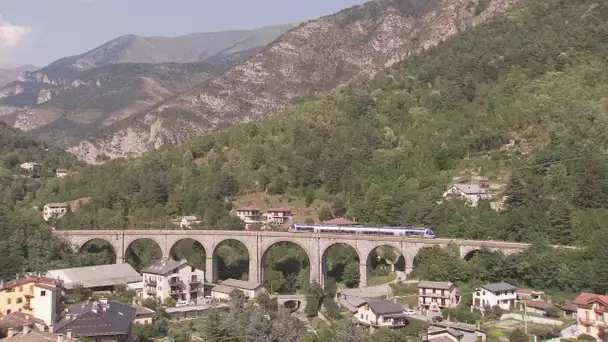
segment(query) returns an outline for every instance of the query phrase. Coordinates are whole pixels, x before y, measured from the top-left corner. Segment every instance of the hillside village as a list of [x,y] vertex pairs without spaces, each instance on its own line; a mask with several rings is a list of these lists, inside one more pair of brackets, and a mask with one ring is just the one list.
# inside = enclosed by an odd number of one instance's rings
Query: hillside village
[[[314,299],[312,294],[286,295],[271,293],[260,284],[236,279],[227,279],[214,283],[207,282],[204,270],[197,269],[184,260],[162,259],[138,272],[127,264],[114,264],[51,270],[44,274],[22,274],[13,279],[0,282],[0,328],[6,336],[0,341],[75,341],[97,338],[104,340],[129,341],[158,336],[169,327],[178,327],[186,320],[202,318],[210,312],[231,310],[250,306],[272,311],[277,310],[300,317],[304,324],[310,326],[310,318],[301,315],[305,310],[310,317],[318,316],[325,322],[348,319],[372,332],[385,329],[399,330],[415,325],[423,341],[487,341],[502,340],[496,334],[497,329],[519,333],[523,326],[536,334],[550,334],[561,331],[561,337],[575,337],[579,334],[598,337],[608,323],[602,314],[608,306],[608,296],[583,292],[573,300],[553,302],[550,295],[530,289],[520,288],[504,282],[480,285],[473,288],[460,288],[453,283],[421,280],[414,279],[385,285],[387,291],[380,296],[377,287],[337,291],[331,297],[331,303],[341,309],[335,312],[326,300],[320,310],[311,315],[306,302]],[[479,318],[471,325],[461,309]],[[151,336],[147,335],[152,331],[144,329],[146,325],[155,327]],[[362,295],[376,291],[373,299]]]

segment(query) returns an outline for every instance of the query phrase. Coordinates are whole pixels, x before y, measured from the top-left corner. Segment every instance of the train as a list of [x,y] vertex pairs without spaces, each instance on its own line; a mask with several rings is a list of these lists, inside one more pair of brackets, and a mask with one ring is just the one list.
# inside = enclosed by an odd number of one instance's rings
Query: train
[[428,228],[406,227],[390,227],[362,226],[360,225],[348,226],[326,225],[320,224],[292,224],[287,231],[294,233],[322,233],[345,234],[370,235],[389,236],[415,236],[427,238],[435,238],[434,232]]

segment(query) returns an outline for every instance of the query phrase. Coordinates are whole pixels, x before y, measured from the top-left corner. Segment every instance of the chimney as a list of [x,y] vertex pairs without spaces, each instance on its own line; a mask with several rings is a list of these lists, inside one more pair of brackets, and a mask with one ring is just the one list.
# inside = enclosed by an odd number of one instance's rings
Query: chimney
[[187,263],[187,259],[182,259],[181,262],[181,264],[186,264]]
[[7,338],[8,336],[9,338],[14,336],[16,333],[15,329],[13,328],[8,328]]
[[0,288],[3,288],[4,286],[4,280],[2,279],[0,279]]
[[57,337],[57,342],[62,342],[64,341],[63,334],[58,334]]
[[29,324],[25,324],[22,331],[23,335],[24,335],[28,334],[31,330],[31,326]]
[[72,329],[67,329],[66,332],[66,337],[67,339],[71,339],[72,337]]

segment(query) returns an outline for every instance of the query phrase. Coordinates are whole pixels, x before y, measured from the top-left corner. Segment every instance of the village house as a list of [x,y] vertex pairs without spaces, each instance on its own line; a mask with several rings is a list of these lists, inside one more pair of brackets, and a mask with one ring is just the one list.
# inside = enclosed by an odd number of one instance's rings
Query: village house
[[129,342],[133,341],[133,327],[136,311],[133,307],[116,302],[103,299],[97,301],[93,301],[81,306],[72,307],[65,315],[65,316],[56,326],[53,332],[59,334],[65,334],[70,337],[72,336],[82,336],[98,342]]
[[578,333],[590,335],[601,340],[607,335],[608,321],[608,296],[583,292],[572,302],[577,308]]
[[243,207],[238,207],[236,210],[236,214],[245,224],[249,224],[261,222],[262,220],[262,214],[260,210],[256,207],[252,206],[241,206]]
[[488,284],[475,288],[473,295],[473,307],[482,310],[486,307],[491,307],[498,306],[503,310],[510,310],[515,304],[517,298],[516,287],[507,283],[494,283],[492,284]]
[[368,301],[363,305],[359,307],[355,316],[359,324],[369,326],[372,330],[378,328],[398,328],[406,326],[406,317],[403,311],[403,307],[395,300],[377,300],[375,301]]
[[577,313],[578,309],[576,305],[573,304],[573,301],[567,301],[567,302],[563,304],[558,306],[563,312],[565,317],[577,318]]
[[441,322],[439,323],[431,323],[427,331],[427,337],[422,341],[435,342],[454,342],[458,341],[463,342],[476,342],[480,341],[485,342],[487,338],[487,333],[479,329],[474,325],[450,322]]
[[346,226],[353,226],[359,224],[355,221],[342,218],[335,218],[321,222],[326,225]]
[[135,314],[134,323],[139,324],[152,324],[154,319],[155,313],[155,311],[150,309],[149,308],[137,305],[133,305],[131,306],[135,308]]
[[0,337],[3,331],[7,331],[12,328],[16,332],[20,331],[26,326],[29,328],[34,328],[40,331],[48,331],[49,327],[47,323],[40,319],[36,318],[29,314],[22,312],[14,312],[2,317],[0,320]]
[[68,204],[66,203],[49,203],[44,206],[42,216],[45,222],[52,218],[56,218],[55,219],[63,217],[67,212],[68,208]]
[[559,310],[561,314],[561,311],[554,304],[547,302],[539,300],[526,300],[519,302],[521,303],[521,307],[524,311],[540,315],[545,316],[547,315],[547,311],[553,309]]
[[261,284],[257,283],[234,279],[226,279],[219,284],[215,286],[211,289],[211,297],[215,299],[222,300],[230,300],[230,293],[236,289],[237,290],[242,292],[246,298],[251,299],[257,298],[260,293],[265,291],[265,288]]
[[0,312],[4,315],[9,315],[16,312],[21,312],[43,321],[49,326],[54,324],[56,320],[60,306],[60,295],[62,288],[62,284],[60,280],[48,278],[38,275],[27,274],[23,276],[19,276],[15,279],[5,283],[0,280]]
[[204,271],[196,268],[188,264],[186,260],[176,261],[166,258],[164,258],[159,261],[146,268],[142,269],[143,284],[144,288],[142,295],[143,298],[156,298],[162,301],[169,296],[178,302],[194,302],[203,295],[204,275]]
[[454,198],[466,201],[468,205],[473,207],[477,207],[480,200],[488,200],[492,198],[488,190],[476,184],[454,184],[447,189],[443,194],[443,198],[448,199]]
[[542,300],[543,295],[544,297],[544,292],[542,291],[537,291],[529,289],[517,288],[516,292],[517,296],[517,300]]
[[285,224],[290,222],[292,218],[292,213],[291,209],[287,208],[271,208],[266,210],[266,215],[267,223],[277,225]]
[[357,313],[360,307],[366,304],[366,301],[360,297],[344,295],[339,293],[338,296],[338,302],[342,307],[346,309],[353,314]]
[[454,284],[450,282],[442,282],[420,281],[418,285],[418,298],[419,306],[426,310],[440,308],[452,308],[457,306],[460,301],[460,292]]
[[56,170],[56,177],[58,178],[62,178],[68,175],[68,169],[66,169],[60,168]]
[[42,167],[42,165],[38,163],[32,162],[28,162],[20,164],[20,167],[25,170],[26,170],[33,175],[39,175]]
[[189,215],[191,216],[184,216],[178,221],[179,223],[179,227],[182,228],[191,228],[195,225],[197,225],[201,223],[201,221],[195,216]]
[[0,342],[78,342],[72,335],[71,331],[69,331],[66,337],[62,334],[58,334],[48,331],[39,329],[37,325],[35,323],[31,324],[24,324],[18,328],[10,327],[6,329],[6,337],[1,339]]
[[115,286],[120,285],[125,285],[129,288],[137,292],[141,292],[143,288],[142,277],[132,266],[126,263],[120,264],[113,264],[50,270],[46,272],[46,276],[55,279],[60,279],[63,283],[63,288],[67,293],[71,293],[75,288],[89,289],[92,291],[113,291]]

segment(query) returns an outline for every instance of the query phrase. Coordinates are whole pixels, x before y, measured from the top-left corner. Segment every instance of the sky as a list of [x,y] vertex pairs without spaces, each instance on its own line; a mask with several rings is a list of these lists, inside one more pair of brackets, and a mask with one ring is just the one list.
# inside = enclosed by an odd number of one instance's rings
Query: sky
[[198,32],[208,32],[238,29],[248,29],[271,25],[302,21],[333,13],[347,7],[365,2],[360,0],[164,0],[0,0],[0,66],[32,64],[39,66],[44,66],[59,58],[83,53],[117,37],[127,34],[134,34],[146,36],[174,36]]

